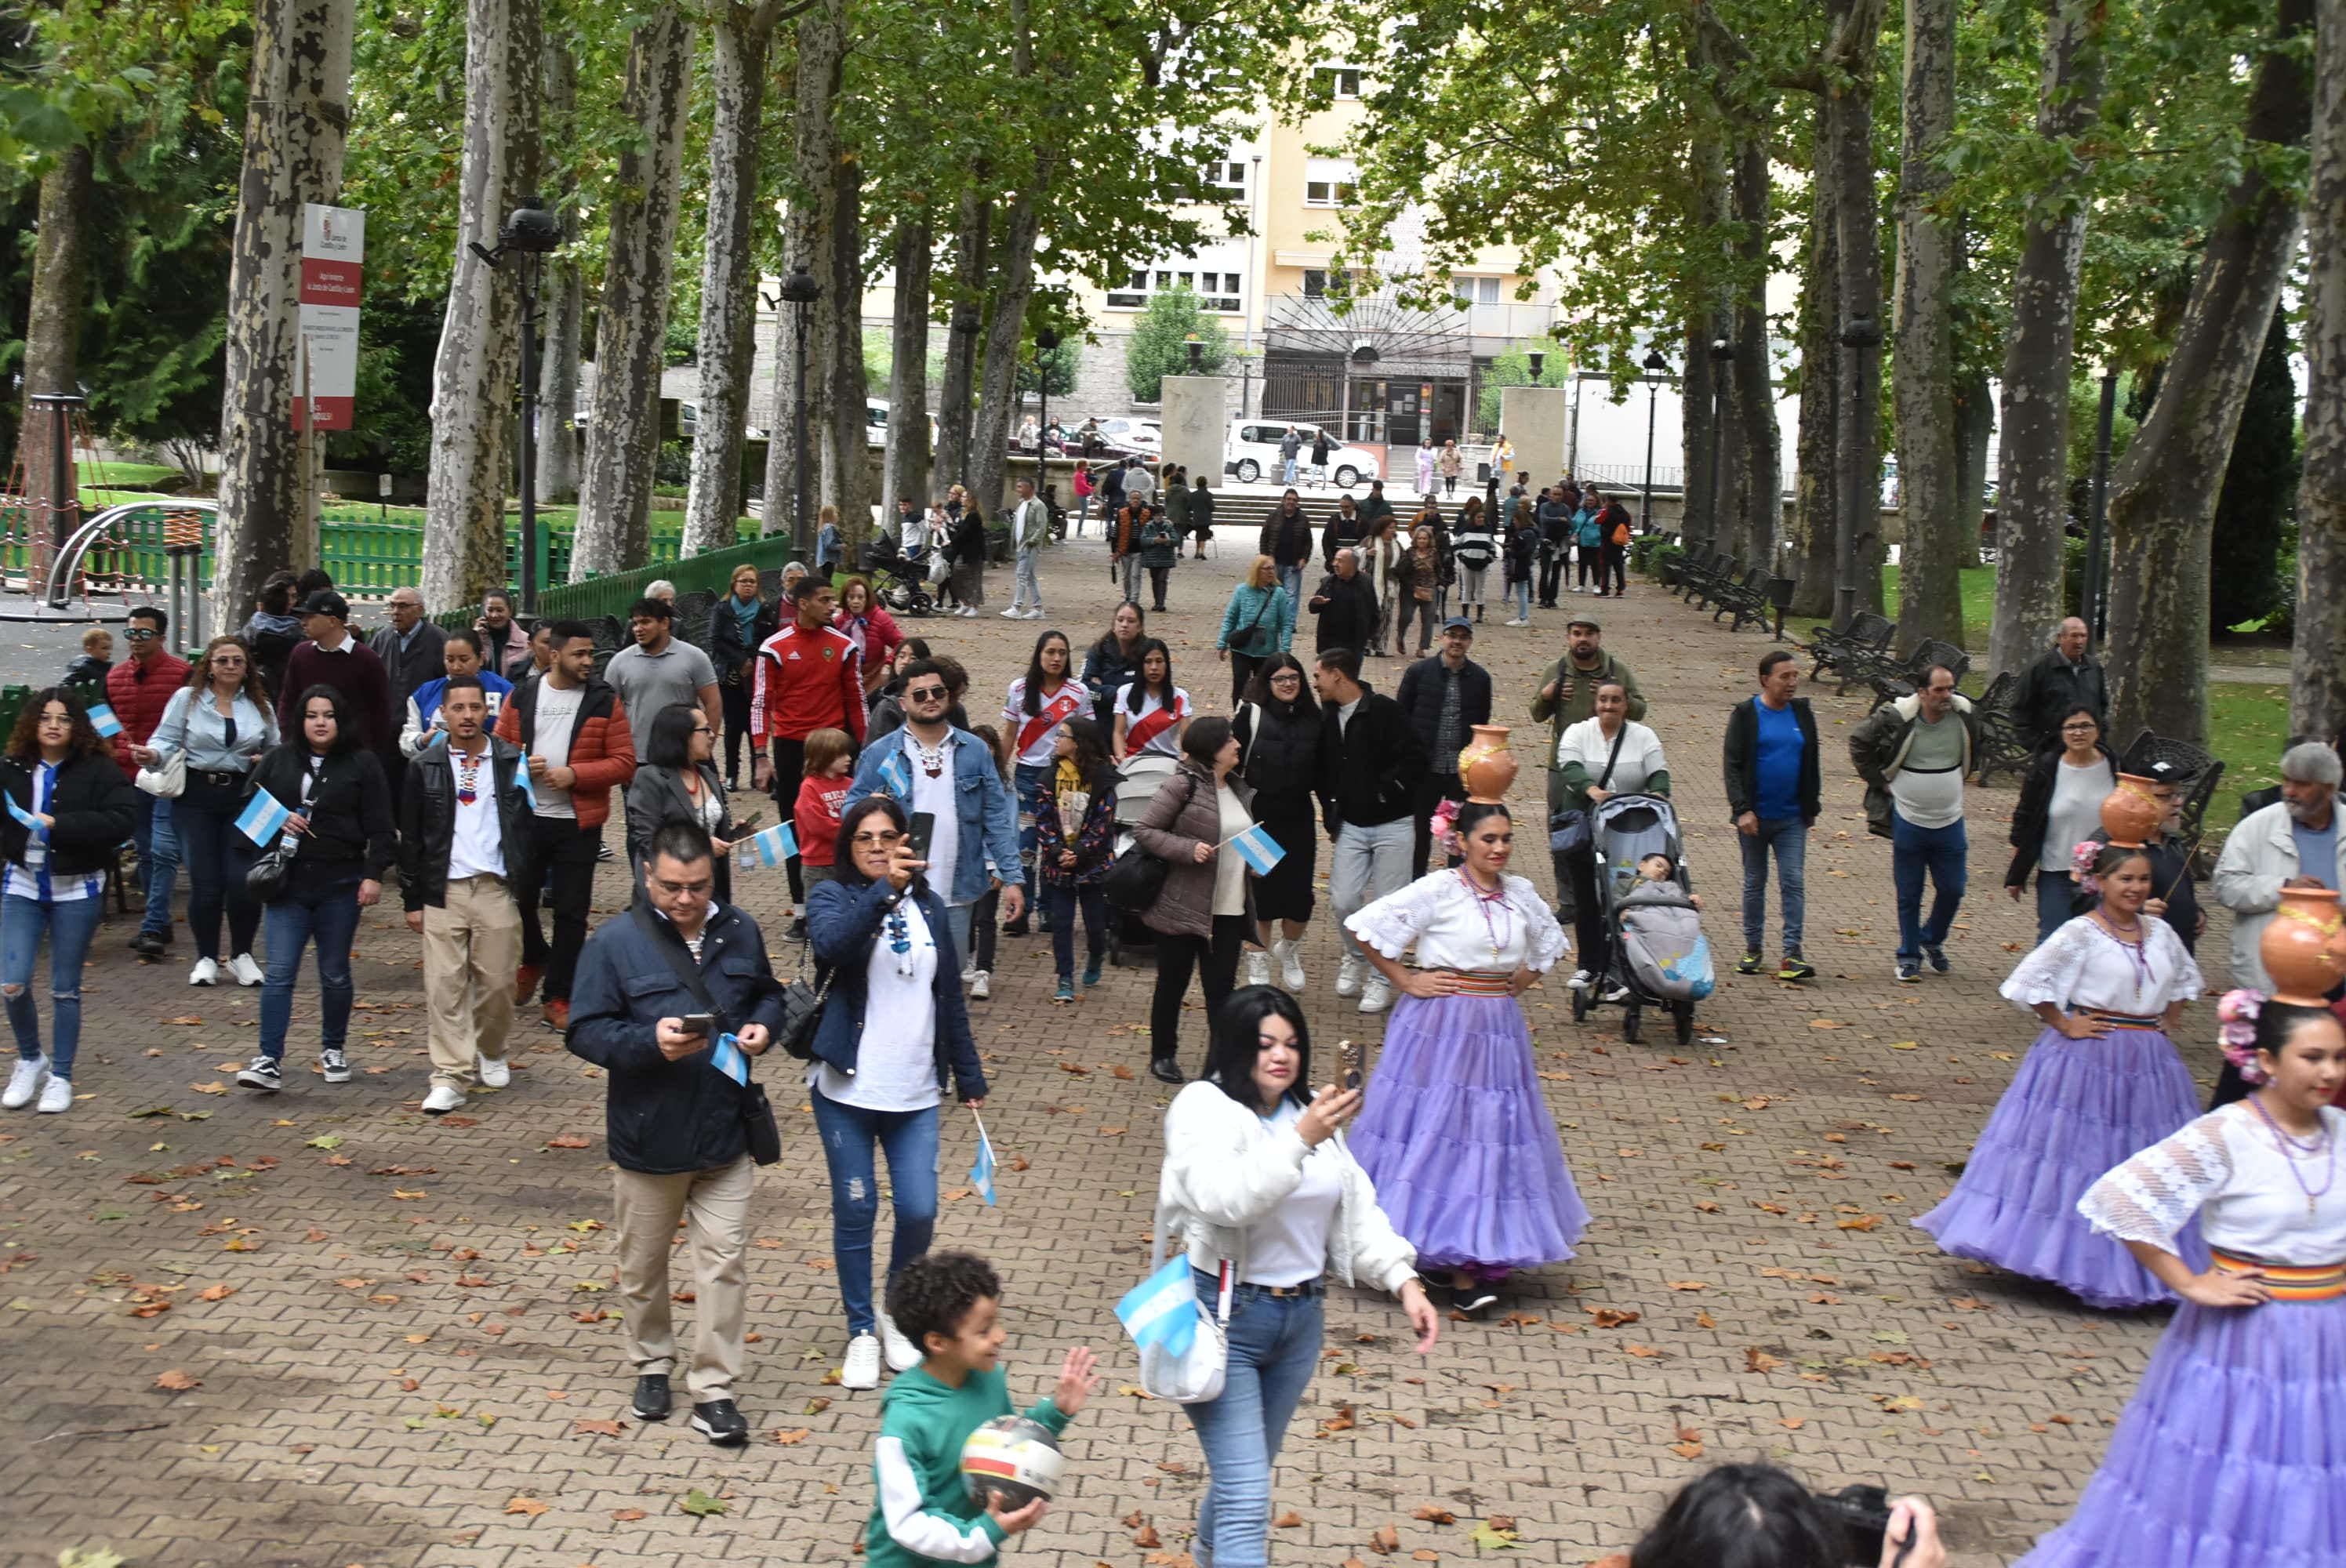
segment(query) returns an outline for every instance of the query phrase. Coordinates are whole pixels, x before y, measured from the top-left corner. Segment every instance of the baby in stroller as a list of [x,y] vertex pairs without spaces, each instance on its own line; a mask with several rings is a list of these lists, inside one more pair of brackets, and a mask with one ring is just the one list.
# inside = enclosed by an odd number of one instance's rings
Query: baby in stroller
[[1689,1004],[1710,994],[1716,987],[1712,962],[1699,920],[1702,900],[1686,887],[1672,856],[1656,850],[1636,861],[1636,880],[1616,904],[1619,947],[1627,978],[1637,990],[1675,1009],[1679,1003]]
[[1637,1043],[1647,1007],[1670,1014],[1680,1044],[1691,1040],[1695,1003],[1716,988],[1711,955],[1700,925],[1701,901],[1692,893],[1684,873],[1677,819],[1668,800],[1658,797],[1623,795],[1606,799],[1595,810],[1591,835],[1598,862],[1597,891],[1606,917],[1607,952],[1596,984],[1573,992],[1573,1013],[1576,1023],[1600,1003],[1623,1006],[1623,1038]]

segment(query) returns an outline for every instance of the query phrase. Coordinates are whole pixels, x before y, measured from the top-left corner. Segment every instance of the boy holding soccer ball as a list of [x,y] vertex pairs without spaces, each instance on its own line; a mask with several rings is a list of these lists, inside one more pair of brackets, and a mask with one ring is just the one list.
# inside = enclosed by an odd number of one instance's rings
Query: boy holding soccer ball
[[[916,1257],[887,1282],[884,1307],[899,1329],[925,1353],[918,1366],[894,1378],[885,1394],[874,1465],[877,1502],[865,1532],[866,1562],[873,1568],[919,1568],[931,1563],[981,1563],[993,1558],[1002,1541],[1037,1523],[1047,1503],[1042,1495],[1012,1509],[1000,1492],[988,1491],[982,1503],[972,1496],[963,1475],[964,1445],[976,1430],[1013,1411],[997,1356],[1006,1334],[1000,1322],[1000,1281],[989,1264],[973,1253],[948,1251]],[[1051,1434],[1060,1433],[1098,1385],[1094,1352],[1081,1348],[1066,1353],[1054,1393],[1025,1413]]]

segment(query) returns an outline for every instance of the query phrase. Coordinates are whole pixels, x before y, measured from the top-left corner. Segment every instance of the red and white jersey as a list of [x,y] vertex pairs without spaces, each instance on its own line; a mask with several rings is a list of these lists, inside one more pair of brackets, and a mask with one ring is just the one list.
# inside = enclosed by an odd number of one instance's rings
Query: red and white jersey
[[751,718],[751,738],[762,748],[770,738],[801,739],[819,728],[844,729],[861,746],[866,730],[859,652],[851,637],[829,626],[810,631],[791,621],[760,646],[755,661]]

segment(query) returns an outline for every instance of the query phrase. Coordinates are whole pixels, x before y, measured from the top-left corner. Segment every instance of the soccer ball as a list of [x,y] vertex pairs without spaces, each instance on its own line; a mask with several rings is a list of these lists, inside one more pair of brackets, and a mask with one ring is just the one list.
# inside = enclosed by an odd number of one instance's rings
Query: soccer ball
[[1065,1467],[1065,1458],[1053,1433],[1040,1424],[1019,1415],[999,1417],[974,1430],[964,1444],[960,1469],[969,1497],[982,1506],[998,1495],[1005,1511],[1015,1511],[1039,1498],[1049,1498]]

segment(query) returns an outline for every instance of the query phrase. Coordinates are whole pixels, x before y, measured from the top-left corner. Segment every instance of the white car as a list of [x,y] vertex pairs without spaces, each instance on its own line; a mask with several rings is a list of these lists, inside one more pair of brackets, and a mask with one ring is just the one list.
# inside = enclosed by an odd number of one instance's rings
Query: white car
[[[1234,421],[1229,428],[1225,473],[1243,484],[1252,484],[1268,477],[1275,482],[1282,473],[1280,447],[1290,426],[1300,435],[1299,476],[1311,469],[1312,446],[1321,427],[1298,422]],[[1326,474],[1340,490],[1384,477],[1379,454],[1370,448],[1342,443],[1332,437]]]
[[[1162,451],[1162,432],[1161,422],[1119,416],[1098,419],[1094,423],[1101,438],[1110,445],[1128,447],[1150,453],[1158,453]],[[1067,430],[1070,441],[1079,441],[1083,428],[1080,424]]]
[[[866,440],[868,448],[878,449],[884,446],[891,405],[886,401],[867,397]],[[928,414],[930,433],[930,450],[933,454],[938,443],[938,422],[934,412]]]

